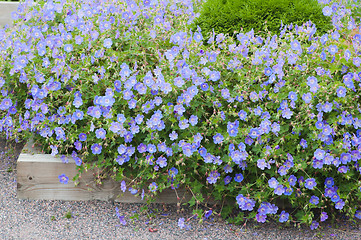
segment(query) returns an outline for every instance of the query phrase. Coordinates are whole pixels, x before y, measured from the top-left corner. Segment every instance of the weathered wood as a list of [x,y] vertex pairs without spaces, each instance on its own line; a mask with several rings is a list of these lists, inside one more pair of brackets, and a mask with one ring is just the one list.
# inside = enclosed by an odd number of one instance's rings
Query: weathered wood
[[[75,186],[73,181],[71,180],[77,173],[75,161],[69,156],[69,163],[63,163],[60,158],[54,157],[49,154],[29,154],[21,153],[17,163],[17,196],[21,199],[33,199],[56,200],[113,200],[118,202],[131,203],[143,203],[140,197],[136,197],[127,190],[124,194],[120,189],[120,183],[110,179],[103,182],[103,186],[97,186],[94,180],[93,172],[89,171],[82,174],[79,185]],[[169,189],[160,193],[155,202],[162,203],[178,203],[177,196],[174,190]],[[190,195],[186,194],[185,190],[177,190],[178,195],[183,203],[190,199]],[[69,177],[69,183],[65,184],[59,183],[58,175],[64,174]]]
[[17,10],[19,3],[15,2],[0,2],[0,28],[6,25],[6,24],[11,25],[13,20],[12,21],[11,13]]

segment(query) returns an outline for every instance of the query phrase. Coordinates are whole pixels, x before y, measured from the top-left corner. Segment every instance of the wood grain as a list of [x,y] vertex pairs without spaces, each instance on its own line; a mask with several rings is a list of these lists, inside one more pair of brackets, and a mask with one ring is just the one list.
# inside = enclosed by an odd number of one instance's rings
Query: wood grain
[[[63,163],[60,158],[54,157],[49,154],[35,154],[21,153],[18,159],[17,166],[17,196],[21,199],[65,200],[102,200],[106,201],[113,200],[117,202],[132,203],[143,203],[140,197],[136,197],[127,190],[124,194],[120,189],[120,183],[116,182],[111,179],[103,181],[103,185],[99,186],[94,181],[93,171],[89,171],[82,174],[79,185],[75,186],[73,181],[71,180],[77,173],[75,161],[69,156],[69,163]],[[160,193],[155,202],[162,203],[177,203],[177,196],[174,190],[168,189]],[[182,198],[181,203],[190,200],[190,195],[184,190],[177,190],[178,196]],[[69,177],[69,184],[59,183],[58,175],[64,174]]]

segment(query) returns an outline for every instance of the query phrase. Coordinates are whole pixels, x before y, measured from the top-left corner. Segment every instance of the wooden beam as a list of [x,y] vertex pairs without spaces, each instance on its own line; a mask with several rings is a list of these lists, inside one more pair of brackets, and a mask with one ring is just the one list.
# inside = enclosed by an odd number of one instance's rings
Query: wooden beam
[[[33,199],[56,200],[113,200],[118,202],[131,203],[141,203],[145,202],[140,197],[136,197],[127,190],[124,194],[120,189],[120,183],[110,179],[103,182],[103,186],[98,186],[94,181],[94,171],[90,171],[83,173],[78,185],[76,187],[71,179],[77,174],[75,162],[71,157],[68,157],[70,163],[63,163],[60,159],[49,154],[35,154],[21,153],[17,162],[17,196],[21,199]],[[162,203],[177,203],[177,196],[174,190],[169,189],[161,192],[155,202]],[[181,199],[182,203],[190,200],[190,195],[184,190],[177,190],[178,195]],[[64,174],[70,178],[68,184],[59,183],[58,175]]]

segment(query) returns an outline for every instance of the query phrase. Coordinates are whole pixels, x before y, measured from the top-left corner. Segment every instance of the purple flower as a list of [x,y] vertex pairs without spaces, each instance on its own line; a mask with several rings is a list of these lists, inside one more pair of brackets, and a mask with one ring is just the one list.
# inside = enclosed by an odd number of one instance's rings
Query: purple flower
[[250,129],[250,131],[249,136],[254,139],[258,137],[259,135],[259,130],[257,128],[254,128]]
[[240,110],[239,114],[238,112],[238,116],[239,116],[241,120],[246,121],[247,119],[247,112],[243,111],[245,110]]
[[324,220],[328,219],[328,216],[326,212],[321,212],[320,219],[321,222],[326,221]]
[[290,185],[291,186],[295,186],[297,179],[294,175],[291,175],[288,180]]
[[209,210],[205,212],[205,218],[207,219],[212,215],[213,211],[211,210]]
[[359,219],[361,219],[361,211],[357,210],[355,214],[355,217]]
[[70,52],[73,50],[73,46],[70,44],[65,44],[64,46],[64,50],[69,53]]
[[62,174],[58,176],[60,183],[67,184],[69,180],[69,178],[64,174]]
[[168,172],[171,177],[174,178],[178,173],[178,169],[177,169],[174,167],[173,167],[168,171],[170,172]]
[[296,101],[297,99],[297,93],[296,93],[292,91],[290,92],[289,93],[288,98],[292,101]]
[[262,215],[258,213],[256,216],[256,218],[257,222],[261,222],[262,223],[266,222],[267,215]]
[[149,189],[151,192],[155,192],[156,191],[158,187],[156,183],[154,182],[153,182],[149,185]]
[[100,154],[102,149],[102,146],[96,143],[95,145],[94,143],[91,147],[92,153],[95,154]]
[[314,157],[319,160],[323,160],[324,157],[326,152],[325,151],[321,149],[317,149],[314,153]]
[[198,117],[194,115],[191,115],[190,120],[189,118],[189,123],[193,126],[195,126],[198,122]]
[[286,222],[287,221],[289,217],[289,213],[288,213],[284,211],[282,211],[279,217],[279,222]]
[[317,229],[319,225],[320,224],[316,221],[312,221],[312,224],[310,226],[311,230]]
[[300,144],[304,149],[308,147],[307,142],[305,139],[301,139]]
[[244,178],[242,174],[240,173],[238,174],[236,174],[234,180],[239,183],[243,181]]
[[306,102],[304,103],[308,103],[307,104],[311,102],[312,98],[312,97],[311,93],[306,93],[302,95],[302,99]]
[[208,183],[213,184],[215,184],[216,183],[218,178],[220,175],[217,171],[211,171],[211,172],[207,178]]
[[161,156],[157,159],[156,163],[162,168],[166,167],[167,165],[167,159],[165,157]]
[[268,180],[269,187],[274,188],[272,189],[276,189],[277,185],[278,187],[278,182],[273,176],[272,178]]
[[278,185],[275,189],[274,192],[276,195],[280,195],[279,196],[283,194],[285,190],[283,186],[282,185]]
[[185,219],[183,218],[179,218],[178,223],[179,228],[182,229],[186,227],[185,224]]
[[340,210],[343,209],[343,208],[345,204],[345,203],[341,198],[340,200],[336,202],[335,207],[335,208]]
[[319,198],[317,196],[313,196],[311,197],[309,202],[312,204],[317,205],[319,202]]
[[217,133],[213,138],[215,144],[219,144],[223,142],[222,141],[224,140],[224,137],[219,133]]
[[341,97],[345,97],[347,92],[346,88],[342,86],[341,86],[336,90],[337,96],[341,98]]
[[305,187],[308,189],[312,190],[317,184],[314,178],[308,178],[305,182]]
[[125,192],[126,190],[126,184],[124,180],[121,182],[121,188],[120,186],[121,190],[121,191]]
[[126,225],[125,216],[120,216],[118,207],[116,207],[116,214],[119,219],[120,223],[120,224],[125,225]]
[[334,184],[334,179],[331,177],[327,177],[329,178],[326,178],[325,182],[325,186],[328,188],[332,187]]
[[226,176],[224,179],[224,181],[225,185],[229,184],[231,182],[232,178],[231,176]]
[[104,41],[104,47],[106,48],[110,48],[112,44],[112,39],[108,38],[107,37]]
[[100,139],[105,139],[106,131],[102,128],[98,129],[95,131],[95,133],[97,138]]

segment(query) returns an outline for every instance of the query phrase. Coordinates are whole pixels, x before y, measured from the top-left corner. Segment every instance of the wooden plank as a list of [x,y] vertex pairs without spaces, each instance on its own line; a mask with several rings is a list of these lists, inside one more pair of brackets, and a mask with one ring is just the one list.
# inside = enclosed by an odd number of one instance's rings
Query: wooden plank
[[12,20],[13,22],[11,15],[12,12],[17,10],[19,3],[15,2],[0,2],[0,28],[5,26],[6,24],[11,25],[12,25]]
[[[120,183],[110,179],[103,182],[103,186],[98,186],[94,181],[93,171],[89,171],[82,174],[79,185],[75,186],[71,180],[77,173],[75,161],[69,156],[69,163],[63,163],[60,158],[54,157],[49,154],[31,154],[21,153],[18,159],[17,166],[17,196],[21,199],[65,200],[113,200],[118,202],[131,203],[145,203],[140,197],[136,197],[127,190],[124,194],[120,189]],[[162,203],[177,203],[177,196],[174,190],[168,189],[159,194],[155,202]],[[177,190],[178,195],[181,199],[181,202],[189,201],[190,195],[184,190]],[[59,183],[58,175],[64,174],[69,177],[69,183],[65,184]]]

